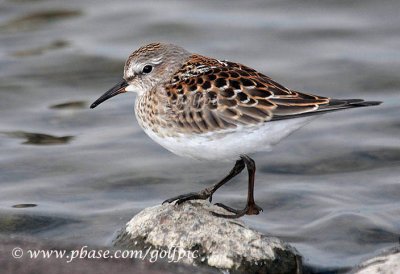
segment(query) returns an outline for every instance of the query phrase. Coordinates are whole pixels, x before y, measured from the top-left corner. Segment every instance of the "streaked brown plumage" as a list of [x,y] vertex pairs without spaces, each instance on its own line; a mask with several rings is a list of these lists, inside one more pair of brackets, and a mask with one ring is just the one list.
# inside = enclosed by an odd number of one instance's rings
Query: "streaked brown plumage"
[[240,64],[226,61],[220,61],[197,55],[192,55],[189,59],[174,76],[171,83],[165,86],[171,116],[179,121],[178,127],[187,132],[201,133],[244,125],[251,125],[268,121],[278,116],[294,115],[315,110],[320,106],[329,104],[328,98],[304,94],[290,90],[275,82],[270,78],[250,68]]
[[[221,61],[196,54],[192,54],[182,66],[174,73],[169,81],[144,95],[137,105],[140,120],[144,121],[143,126],[147,128],[153,126],[152,130],[159,134],[166,134],[171,137],[177,133],[196,134],[237,127],[239,125],[253,125],[269,121],[292,118],[345,108],[364,106],[365,102],[361,100],[339,100],[300,92],[288,89],[267,76],[241,64],[227,61]],[[141,48],[137,54],[145,50],[159,50],[159,44],[149,47]],[[172,130],[161,133],[158,128],[160,124]]]

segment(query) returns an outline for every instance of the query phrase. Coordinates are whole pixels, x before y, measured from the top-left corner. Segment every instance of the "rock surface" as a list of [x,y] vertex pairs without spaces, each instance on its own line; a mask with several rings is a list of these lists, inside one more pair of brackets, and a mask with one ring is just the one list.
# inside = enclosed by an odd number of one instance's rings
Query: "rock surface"
[[400,273],[400,247],[396,247],[389,250],[381,255],[368,260],[360,264],[352,273],[357,274],[396,274]]
[[144,252],[149,249],[158,251],[165,250],[165,259],[175,251],[175,258],[182,254],[179,261],[187,264],[208,266],[223,270],[228,270],[232,273],[301,273],[301,258],[295,249],[277,238],[264,235],[249,228],[240,220],[222,218],[213,216],[210,212],[212,211],[224,214],[230,214],[222,208],[213,205],[206,201],[197,200],[184,203],[180,205],[168,204],[147,208],[132,218],[114,241],[114,246],[136,250],[140,250]]

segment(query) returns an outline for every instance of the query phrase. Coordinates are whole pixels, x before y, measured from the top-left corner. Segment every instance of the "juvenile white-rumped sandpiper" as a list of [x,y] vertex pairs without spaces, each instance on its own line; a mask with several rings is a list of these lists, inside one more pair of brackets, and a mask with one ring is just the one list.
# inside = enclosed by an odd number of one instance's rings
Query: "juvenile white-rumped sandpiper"
[[246,208],[239,210],[220,204],[216,204],[233,213],[228,215],[212,214],[228,218],[237,218],[246,214],[250,215],[257,214],[263,210],[254,201],[255,162],[247,155],[255,152],[268,150],[283,138],[321,114],[332,111],[351,108],[379,105],[379,101],[365,101],[361,99],[335,99],[303,93],[286,88],[269,77],[253,69],[238,63],[211,58],[192,53],[176,45],[160,43],[153,43],[142,47],[132,53],[125,63],[123,80],[106,92],[91,105],[91,109],[115,95],[129,91],[136,92],[135,113],[140,126],[153,140],[177,155],[206,160],[233,160],[239,158],[230,173],[218,183],[199,192],[181,195],[164,201],[169,203],[175,201],[179,204],[192,199],[211,199],[215,191],[247,167],[248,173],[248,190]]

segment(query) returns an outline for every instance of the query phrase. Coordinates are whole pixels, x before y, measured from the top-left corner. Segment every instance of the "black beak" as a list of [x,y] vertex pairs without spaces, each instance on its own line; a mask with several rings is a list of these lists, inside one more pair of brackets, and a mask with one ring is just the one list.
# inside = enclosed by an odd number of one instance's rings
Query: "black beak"
[[128,84],[124,79],[121,81],[113,87],[106,92],[99,98],[90,106],[91,109],[95,108],[97,106],[108,99],[109,99],[121,93],[122,93],[126,92],[125,88],[129,85]]

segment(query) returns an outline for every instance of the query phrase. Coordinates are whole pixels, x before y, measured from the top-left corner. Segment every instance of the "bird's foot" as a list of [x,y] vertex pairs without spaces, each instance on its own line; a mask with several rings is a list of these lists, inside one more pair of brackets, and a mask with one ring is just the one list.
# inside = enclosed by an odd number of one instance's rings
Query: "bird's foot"
[[232,219],[239,218],[245,215],[258,215],[263,209],[254,203],[246,204],[245,208],[240,210],[236,209],[230,207],[220,203],[216,203],[215,205],[225,209],[226,210],[234,214],[230,215],[224,214],[222,214],[214,212],[211,212],[213,215],[219,217]]
[[185,194],[179,195],[175,197],[170,198],[164,201],[162,204],[169,203],[176,201],[176,205],[177,203],[178,205],[190,200],[200,200],[198,199],[204,200],[209,199],[210,203],[212,200],[212,196],[213,192],[212,189],[208,188],[206,188],[199,192],[193,192]]

